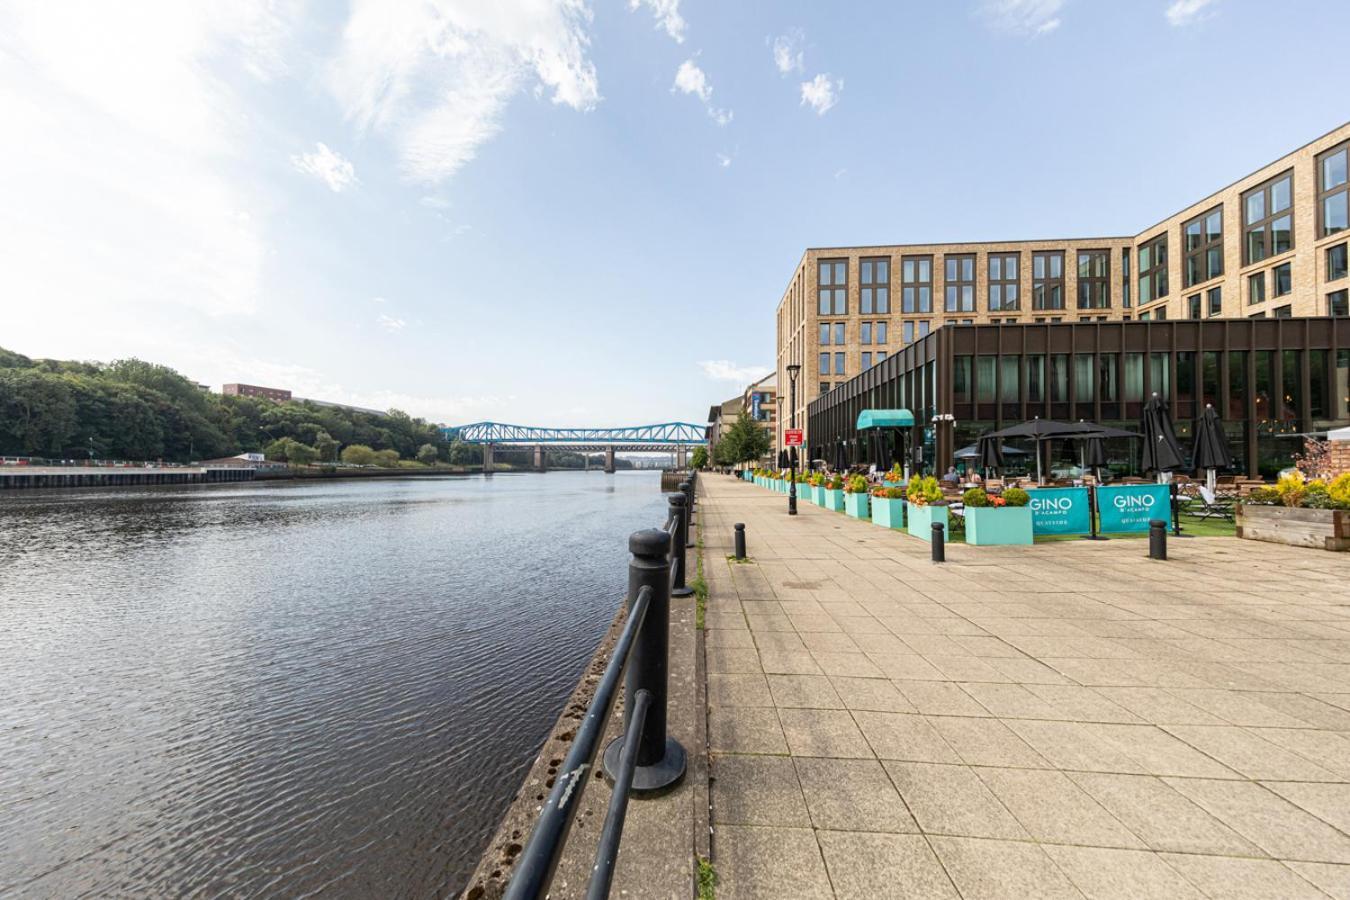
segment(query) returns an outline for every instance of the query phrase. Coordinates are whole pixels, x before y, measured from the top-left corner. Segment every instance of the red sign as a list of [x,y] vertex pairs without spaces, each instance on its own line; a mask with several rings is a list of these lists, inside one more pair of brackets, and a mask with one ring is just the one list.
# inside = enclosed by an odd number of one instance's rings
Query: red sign
[[784,443],[787,447],[803,446],[803,429],[784,429]]

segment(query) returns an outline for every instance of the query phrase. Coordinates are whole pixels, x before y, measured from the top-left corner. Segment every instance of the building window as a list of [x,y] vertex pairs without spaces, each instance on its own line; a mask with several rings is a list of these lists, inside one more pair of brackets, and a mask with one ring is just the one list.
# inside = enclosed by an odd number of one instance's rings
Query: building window
[[930,332],[930,322],[927,320],[923,320],[918,323],[919,327],[918,332],[920,338],[927,336]]
[[841,352],[836,352],[834,355],[834,375],[845,375],[845,358],[846,354]]
[[1291,305],[1286,305],[1284,306],[1276,307],[1273,311],[1273,317],[1278,318],[1292,318],[1292,309]]
[[1185,254],[1184,276],[1185,288],[1221,276],[1223,271],[1222,224],[1222,208],[1217,208],[1185,223],[1182,228]]
[[833,343],[836,345],[842,345],[846,343],[846,323],[842,322],[832,324],[834,339]]
[[1210,318],[1222,315],[1222,294],[1220,285],[1209,289],[1206,293],[1207,303],[1207,314]]
[[879,363],[887,357],[887,351],[877,351],[874,355],[874,359],[875,363]]
[[1020,306],[1020,267],[1018,254],[990,254],[987,259],[988,277],[988,308],[990,312],[1019,310]]
[[874,344],[883,345],[888,342],[888,325],[886,321],[881,321],[874,324]]
[[818,374],[823,375],[828,375],[830,372],[830,353],[826,352],[819,353],[819,365]]
[[1286,173],[1241,196],[1244,214],[1244,263],[1249,265],[1290,250],[1293,246],[1292,213],[1292,173]]
[[863,258],[860,263],[860,313],[865,314],[889,314],[889,258]]
[[1318,205],[1321,214],[1320,235],[1325,236],[1346,230],[1350,200],[1350,187],[1347,183],[1347,163],[1350,156],[1350,143],[1346,143],[1318,157],[1319,188]]
[[1266,299],[1266,281],[1265,272],[1259,272],[1248,276],[1247,283],[1249,305],[1263,303]]
[[1078,252],[1078,309],[1109,309],[1109,250],[1092,250]]
[[975,257],[971,255],[951,256],[944,257],[945,271],[945,308],[947,312],[975,312]]
[[907,313],[928,313],[932,311],[932,257],[905,257],[902,261],[902,312]]
[[861,353],[861,369],[864,370],[869,369],[872,365],[872,354],[869,350]]
[[1192,319],[1198,319],[1202,317],[1202,299],[1201,295],[1197,293],[1188,297],[1187,300],[1188,316]]
[[1350,290],[1342,289],[1327,295],[1328,309],[1328,314],[1332,316],[1343,317],[1350,315]]
[[915,333],[915,323],[912,321],[903,321],[902,333],[903,343],[908,344],[913,342]]
[[1131,252],[1129,248],[1122,248],[1122,308],[1129,308],[1131,305],[1131,289],[1130,276]]
[[847,315],[847,260],[821,260],[818,264],[818,315]]
[[1349,245],[1343,243],[1326,249],[1326,280],[1331,281],[1346,277],[1347,273],[1347,249]]
[[1063,284],[1063,253],[1059,252],[1033,253],[1033,309],[1064,309]]
[[828,393],[831,388],[830,384],[827,382],[820,382],[820,396]]
[[819,324],[819,339],[818,343],[821,345],[829,345],[831,341],[830,342],[831,327],[829,323],[823,322]]
[[1278,297],[1283,296],[1290,293],[1292,289],[1291,263],[1285,263],[1272,269],[1273,291],[1273,296]]
[[1139,248],[1139,281],[1138,304],[1143,305],[1168,295],[1167,248],[1167,234],[1162,234]]
[[872,343],[872,323],[868,322],[864,322],[860,324],[860,344],[869,345]]

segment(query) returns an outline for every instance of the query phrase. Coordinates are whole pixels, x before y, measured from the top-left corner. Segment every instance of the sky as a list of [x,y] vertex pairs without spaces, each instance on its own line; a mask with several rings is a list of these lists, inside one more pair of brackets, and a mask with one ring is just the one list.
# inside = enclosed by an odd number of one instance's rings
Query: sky
[[292,389],[299,396],[405,411],[437,422],[602,427],[705,419],[709,405],[737,394],[773,364],[775,308],[805,247],[1132,234],[1348,120],[1350,3],[1295,0],[1275,7],[1257,0],[963,0],[867,3],[733,0],[448,0],[73,2],[0,0],[0,346],[39,358],[160,361],[215,389],[233,380]]

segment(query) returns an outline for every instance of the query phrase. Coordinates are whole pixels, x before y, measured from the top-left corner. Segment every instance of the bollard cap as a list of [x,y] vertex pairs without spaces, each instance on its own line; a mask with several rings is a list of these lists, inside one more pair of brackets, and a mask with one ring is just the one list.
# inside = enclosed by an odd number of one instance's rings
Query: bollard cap
[[671,536],[665,531],[661,529],[644,529],[631,534],[629,541],[629,550],[632,555],[646,557],[664,557],[668,554],[671,540]]
[[680,493],[673,493],[668,495],[667,494],[668,503],[673,506],[683,506],[688,501],[684,494]]
[[734,523],[734,529],[738,531],[742,531],[746,528],[744,523]]
[[1167,525],[1166,521],[1157,519],[1150,519],[1149,524],[1150,528],[1159,528],[1166,529]]

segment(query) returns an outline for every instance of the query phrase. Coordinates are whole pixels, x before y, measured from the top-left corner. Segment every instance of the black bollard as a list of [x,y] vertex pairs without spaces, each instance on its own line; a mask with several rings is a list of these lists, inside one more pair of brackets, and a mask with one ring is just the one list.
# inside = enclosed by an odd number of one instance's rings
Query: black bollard
[[685,508],[684,537],[687,547],[696,546],[689,541],[689,529],[693,522],[694,506],[694,493],[692,480],[687,480],[679,483],[679,490],[685,495]]
[[[636,532],[630,536],[629,601],[630,609],[643,587],[651,588],[651,599],[646,618],[630,652],[625,681],[625,734],[635,712],[641,713],[633,701],[641,690],[648,692],[651,698],[638,748],[637,766],[632,785],[633,793],[660,791],[676,783],[684,776],[687,755],[681,744],[667,736],[667,704],[670,574],[668,557],[672,536],[664,531],[652,529]],[[618,770],[624,741],[621,735],[607,747],[604,754],[604,771],[613,780]]]
[[687,570],[686,565],[686,556],[688,527],[686,499],[684,493],[673,493],[668,496],[670,515],[674,521],[668,553],[671,570],[671,578],[670,595],[676,597],[687,597],[694,593],[693,589],[686,585]]
[[734,526],[735,531],[734,538],[734,550],[735,558],[739,560],[743,560],[747,558],[745,531],[745,525],[737,522]]
[[931,560],[936,563],[941,563],[945,561],[945,527],[943,523],[937,522],[933,522],[931,528]]
[[1162,520],[1152,519],[1149,524],[1149,558],[1157,560],[1167,560],[1167,523]]

